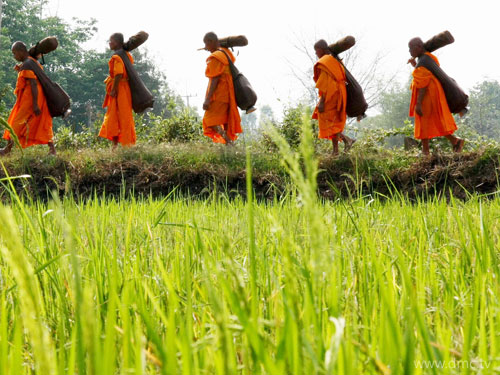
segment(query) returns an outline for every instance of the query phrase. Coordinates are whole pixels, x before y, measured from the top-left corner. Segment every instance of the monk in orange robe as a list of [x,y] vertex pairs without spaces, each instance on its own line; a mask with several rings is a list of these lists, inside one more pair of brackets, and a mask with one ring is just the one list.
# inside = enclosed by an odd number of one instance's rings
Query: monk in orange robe
[[439,66],[439,60],[433,55],[425,50],[424,43],[420,38],[415,38],[409,41],[409,50],[412,57],[408,62],[417,68],[412,72],[413,80],[411,85],[412,95],[409,113],[409,117],[415,117],[415,128],[414,132],[415,138],[422,140],[422,152],[424,156],[430,155],[429,142],[431,138],[443,136],[449,140],[455,153],[463,150],[465,141],[453,135],[457,128],[455,121],[448,105],[442,85],[438,80],[429,70],[424,67],[416,67],[417,63],[416,59],[427,53]]
[[[109,67],[109,76],[105,79],[106,89],[106,95],[104,100],[103,107],[107,109],[99,135],[101,137],[111,140],[113,145],[113,150],[115,150],[119,142],[123,146],[130,146],[135,144],[136,140],[135,125],[132,110],[132,99],[130,87],[127,74],[124,63],[121,57],[115,54],[111,58],[108,63]],[[119,33],[114,33],[109,40],[109,48],[114,51],[119,50],[123,48],[124,40],[123,34]],[[132,64],[134,63],[133,57],[127,52],[126,52]]]
[[[18,72],[18,76],[14,93],[16,96],[16,103],[12,109],[7,122],[11,127],[18,139],[20,144],[24,148],[39,144],[48,144],[50,154],[56,154],[55,148],[53,142],[53,129],[52,118],[49,111],[46,98],[41,85],[33,70],[23,69],[23,64],[15,67]],[[29,56],[27,48],[25,44],[21,42],[15,42],[12,47],[12,52],[15,59],[21,63],[28,59],[36,60]],[[8,141],[7,146],[0,151],[0,155],[6,155],[11,151],[14,144],[9,131],[7,129],[2,137]]]
[[212,32],[208,32],[203,39],[205,45],[205,49],[212,53],[207,60],[207,65],[205,75],[209,78],[209,82],[203,107],[205,111],[203,119],[203,125],[204,135],[210,137],[215,143],[232,144],[237,138],[239,133],[243,132],[241,126],[241,120],[237,106],[235,96],[232,76],[230,71],[228,57],[234,62],[235,58],[229,49],[220,47],[219,41],[217,35]]
[[319,40],[314,46],[316,54],[319,59],[314,66],[314,80],[319,91],[320,100],[314,111],[312,118],[318,120],[319,128],[318,138],[327,139],[332,140],[333,150],[333,155],[338,155],[339,151],[338,146],[339,139],[344,142],[344,151],[348,152],[355,140],[350,138],[343,134],[344,129],[346,122],[346,107],[347,99],[345,70],[341,63],[334,57],[330,53],[326,40]]

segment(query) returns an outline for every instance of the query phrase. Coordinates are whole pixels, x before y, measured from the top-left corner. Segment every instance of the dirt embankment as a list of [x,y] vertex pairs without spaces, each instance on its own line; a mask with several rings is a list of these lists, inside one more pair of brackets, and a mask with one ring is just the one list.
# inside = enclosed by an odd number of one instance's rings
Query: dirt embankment
[[[15,190],[40,199],[47,199],[54,191],[61,196],[70,194],[82,198],[105,194],[111,196],[142,196],[151,194],[157,197],[165,196],[175,189],[180,193],[202,198],[210,196],[214,191],[227,194],[231,197],[246,195],[245,157],[243,153],[231,155],[214,155],[210,158],[189,159],[184,153],[182,157],[176,157],[166,154],[145,156],[137,152],[107,158],[91,152],[78,155],[69,153],[53,158],[36,154],[5,160],[5,167],[10,176],[31,175],[30,179],[14,179]],[[405,195],[411,198],[453,195],[464,200],[472,193],[487,194],[496,192],[498,187],[499,151],[489,149],[460,155],[434,155],[428,159],[405,157],[396,162],[379,155],[355,155],[333,158],[328,156],[320,157],[320,173],[318,177],[319,194],[326,199],[374,194],[385,196]],[[290,181],[279,162],[279,157],[258,155],[254,157],[253,186],[258,199],[272,199],[289,191]],[[6,191],[5,186],[2,191],[5,198]],[[1,177],[5,177],[5,173],[1,171]]]
[[391,197],[401,195],[411,198],[421,197],[426,198],[438,196],[445,197],[452,195],[456,198],[465,199],[474,194],[486,195],[497,192],[499,185],[500,150],[485,150],[459,155],[448,154],[442,155],[433,155],[428,158],[414,158],[405,165],[394,168],[376,163],[372,163],[371,159],[350,159],[339,169],[337,163],[324,161],[319,164],[324,170],[319,176],[318,182],[320,194],[327,198],[332,199],[339,196],[358,196],[362,194],[380,194]]

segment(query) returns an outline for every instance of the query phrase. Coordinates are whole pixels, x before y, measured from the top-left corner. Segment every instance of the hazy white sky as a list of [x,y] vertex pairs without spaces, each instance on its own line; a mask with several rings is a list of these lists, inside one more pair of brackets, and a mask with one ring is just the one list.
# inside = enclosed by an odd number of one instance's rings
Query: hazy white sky
[[117,1],[95,0],[50,0],[50,5],[44,14],[57,15],[69,21],[73,17],[97,19],[99,31],[89,46],[103,50],[110,34],[118,31],[124,33],[126,38],[140,30],[146,30],[151,36],[145,45],[166,74],[170,86],[181,95],[192,94],[191,104],[201,108],[207,83],[204,73],[207,51],[196,51],[203,46],[202,37],[208,31],[214,31],[221,37],[240,34],[248,36],[249,46],[238,49],[237,66],[248,77],[260,97],[258,104],[269,104],[278,112],[284,104],[296,101],[305,91],[292,72],[290,61],[305,71],[310,65],[308,58],[293,47],[297,36],[310,42],[311,49],[316,39],[349,35],[358,37],[357,50],[361,65],[369,63],[378,51],[387,52],[384,62],[384,73],[399,72],[400,81],[405,81],[412,69],[406,63],[409,57],[407,45],[409,39],[420,35],[424,40],[446,29],[450,30],[456,39],[455,43],[437,52],[444,70],[466,90],[485,78],[500,80],[500,65],[498,41],[500,35],[499,0],[422,0],[418,1],[396,0],[330,0],[304,1],[264,0],[180,1],[126,0]]

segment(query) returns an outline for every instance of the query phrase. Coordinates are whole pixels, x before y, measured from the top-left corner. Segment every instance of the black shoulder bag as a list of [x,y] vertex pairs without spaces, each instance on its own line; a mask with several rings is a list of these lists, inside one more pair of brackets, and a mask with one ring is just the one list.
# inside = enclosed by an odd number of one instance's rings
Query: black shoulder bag
[[233,79],[233,83],[236,101],[237,104],[240,109],[245,110],[247,114],[252,112],[255,110],[254,106],[257,100],[257,96],[250,83],[246,77],[238,70],[227,53],[223,50],[219,50],[225,54],[228,60],[231,73]]
[[122,60],[125,66],[127,72],[132,99],[132,105],[134,112],[138,113],[142,113],[148,108],[152,108],[154,103],[154,98],[152,94],[149,90],[145,85],[130,60],[126,52],[122,49],[116,51],[114,55],[118,55]]

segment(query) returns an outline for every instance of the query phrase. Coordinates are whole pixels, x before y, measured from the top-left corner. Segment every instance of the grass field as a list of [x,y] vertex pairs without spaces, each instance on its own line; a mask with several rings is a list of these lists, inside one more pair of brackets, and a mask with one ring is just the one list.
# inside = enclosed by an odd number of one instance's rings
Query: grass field
[[71,197],[43,202],[18,197],[10,181],[3,181],[11,197],[10,205],[0,205],[0,374],[402,374],[498,374],[500,370],[500,255],[500,198],[485,199],[473,196],[467,201],[432,199],[410,201],[402,197],[381,200],[372,196],[324,202],[317,198],[318,164],[314,156],[307,131],[298,155],[280,143],[283,163],[295,187],[282,199],[257,203],[252,198],[251,175],[247,175],[248,199],[227,199],[217,194],[201,201],[176,193],[162,199],[125,197],[109,198],[98,196],[79,201]]
[[[312,212],[291,201],[254,205],[251,212],[244,202],[220,200],[194,201],[186,199],[108,201],[96,198],[85,203],[68,202],[17,206],[0,210],[2,245],[0,312],[0,374],[30,374],[36,366],[38,373],[139,374],[246,374],[467,373],[465,363],[472,373],[498,374],[500,338],[499,268],[500,198],[486,203],[478,201],[444,203],[440,201],[412,204],[396,200],[383,203],[377,200],[318,204]],[[422,369],[418,363],[442,360],[449,368]]]

